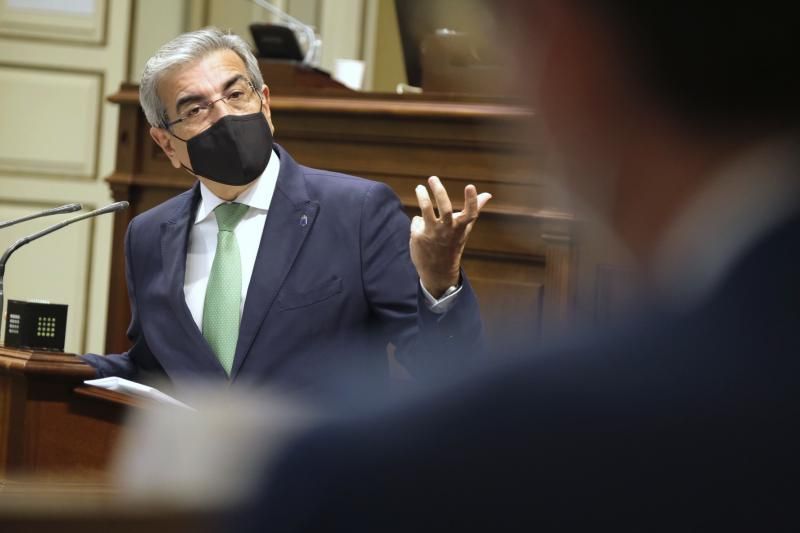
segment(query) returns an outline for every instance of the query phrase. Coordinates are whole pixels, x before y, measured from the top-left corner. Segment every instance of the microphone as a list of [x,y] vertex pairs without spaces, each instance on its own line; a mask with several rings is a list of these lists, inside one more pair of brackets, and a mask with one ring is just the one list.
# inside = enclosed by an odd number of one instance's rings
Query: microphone
[[319,61],[319,55],[321,44],[321,40],[317,38],[313,27],[306,24],[277,7],[264,0],[251,0],[257,5],[263,8],[287,23],[289,28],[301,33],[306,45],[306,52],[303,63],[318,67]]
[[0,259],[0,313],[2,313],[4,298],[3,281],[6,263],[12,254],[18,249],[26,244],[79,221],[109,213],[126,209],[130,203],[126,201],[120,201],[96,210],[73,217],[39,231],[33,234],[19,239],[15,242],[5,251]]
[[82,209],[82,205],[77,203],[71,203],[29,215],[8,221],[0,222],[0,229],[15,225],[19,223],[41,217],[49,216],[58,214],[74,212]]

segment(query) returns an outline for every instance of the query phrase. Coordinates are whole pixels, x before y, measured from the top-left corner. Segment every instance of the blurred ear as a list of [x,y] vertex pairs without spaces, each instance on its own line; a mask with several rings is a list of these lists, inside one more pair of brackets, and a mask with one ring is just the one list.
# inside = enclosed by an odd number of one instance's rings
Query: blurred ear
[[530,80],[536,108],[540,111],[550,133],[569,156],[606,156],[612,143],[616,143],[625,124],[631,115],[630,110],[636,100],[635,88],[626,75],[623,56],[626,51],[620,48],[613,31],[605,22],[590,11],[570,2],[542,2],[542,8],[537,12],[542,18],[536,27],[540,34],[535,43],[537,50],[530,54],[536,58],[535,80]]
[[162,150],[169,159],[174,168],[180,168],[180,160],[179,160],[175,149],[172,143],[173,139],[167,132],[167,131],[161,128],[151,127],[149,131],[151,137]]

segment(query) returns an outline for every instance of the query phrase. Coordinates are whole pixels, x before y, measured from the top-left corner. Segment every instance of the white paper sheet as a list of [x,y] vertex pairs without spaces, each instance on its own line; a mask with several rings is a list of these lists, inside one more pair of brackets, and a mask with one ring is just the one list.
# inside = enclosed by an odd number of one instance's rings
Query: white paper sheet
[[114,391],[126,393],[136,396],[151,399],[161,403],[164,403],[181,407],[191,410],[195,409],[176,399],[152,387],[131,381],[118,377],[107,377],[98,379],[88,380],[83,381],[85,384]]

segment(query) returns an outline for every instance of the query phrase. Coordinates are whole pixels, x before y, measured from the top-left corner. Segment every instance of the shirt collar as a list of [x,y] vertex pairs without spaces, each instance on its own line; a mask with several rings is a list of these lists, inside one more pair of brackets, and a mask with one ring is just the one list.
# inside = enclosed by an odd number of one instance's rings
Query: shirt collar
[[[273,149],[266,168],[262,174],[254,181],[253,185],[240,194],[234,201],[265,212],[269,209],[276,185],[280,169],[280,161],[277,153]],[[217,206],[226,202],[214,194],[206,185],[200,182],[201,201],[198,206],[194,223],[197,224],[207,219]]]
[[650,268],[654,290],[668,307],[678,310],[694,306],[713,290],[736,261],[753,243],[786,218],[799,206],[800,184],[795,177],[798,168],[797,139],[789,138],[765,144],[745,154],[717,174],[674,222],[658,246]]

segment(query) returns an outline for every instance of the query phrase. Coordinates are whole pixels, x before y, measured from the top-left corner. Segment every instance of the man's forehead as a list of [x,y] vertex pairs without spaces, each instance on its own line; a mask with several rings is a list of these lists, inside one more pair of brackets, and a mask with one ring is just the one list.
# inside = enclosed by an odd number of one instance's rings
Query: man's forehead
[[225,83],[236,75],[242,75],[247,78],[247,69],[242,59],[233,50],[217,50],[190,62],[176,66],[164,75],[159,84],[158,90],[160,98],[167,105],[171,105],[180,97],[189,94],[210,95],[220,90]]

